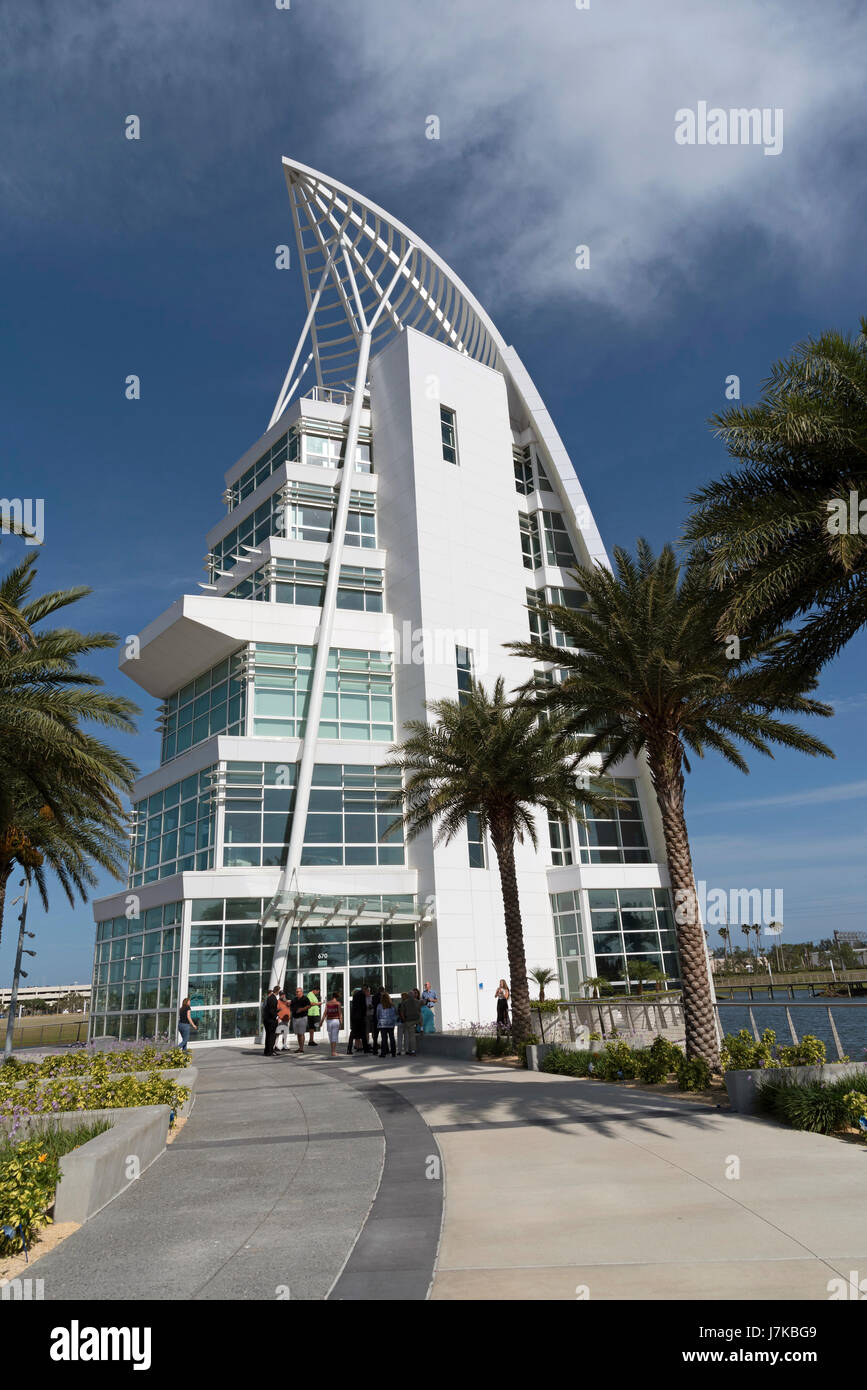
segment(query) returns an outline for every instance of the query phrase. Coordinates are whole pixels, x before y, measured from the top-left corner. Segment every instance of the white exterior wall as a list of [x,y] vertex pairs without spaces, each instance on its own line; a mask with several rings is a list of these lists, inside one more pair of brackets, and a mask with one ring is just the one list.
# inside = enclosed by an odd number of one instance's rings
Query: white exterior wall
[[[473,649],[475,674],[488,687],[501,675],[510,691],[528,678],[529,664],[503,647],[527,633],[526,588],[529,576],[522,563],[506,385],[502,375],[411,329],[393,342],[371,365],[371,398],[376,470],[379,481],[379,537],[387,553],[387,600],[395,635],[395,679],[398,722],[425,718],[424,701],[457,697],[456,643]],[[434,849],[431,835],[422,836],[408,847],[408,861],[417,869],[420,898],[435,894],[436,920],[423,932],[423,966],[440,993],[443,1026],[455,1026],[467,1008],[458,1002],[458,970],[475,970],[481,1022],[495,1018],[494,992],[500,978],[509,975],[497,862],[488,843],[486,870],[470,868],[465,833]],[[536,855],[529,844],[517,847],[518,874],[528,965],[556,964],[543,854]],[[439,405],[455,410],[458,466],[443,460]],[[420,643],[403,641],[406,631],[424,633],[424,663],[411,660]],[[540,824],[540,846],[547,845],[547,827]]]

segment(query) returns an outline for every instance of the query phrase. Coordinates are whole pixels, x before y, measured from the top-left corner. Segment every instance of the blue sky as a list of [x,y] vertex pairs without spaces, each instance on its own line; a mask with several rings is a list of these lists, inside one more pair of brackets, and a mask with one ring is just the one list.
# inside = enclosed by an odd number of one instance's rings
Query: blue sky
[[[645,534],[656,546],[679,535],[690,491],[725,468],[726,456],[705,422],[724,405],[725,377],[737,373],[744,401],[755,398],[771,363],[799,339],[831,327],[853,332],[864,311],[864,184],[852,176],[867,116],[862,67],[867,17],[855,4],[732,3],[714,13],[688,2],[574,8],[565,0],[425,4],[417,0],[293,0],[290,10],[225,1],[155,0],[148,6],[80,0],[76,6],[6,7],[0,28],[9,73],[0,100],[4,138],[0,169],[4,333],[2,339],[3,496],[44,496],[47,535],[39,566],[44,588],[89,583],[95,593],[77,608],[77,626],[133,634],[200,579],[205,533],[220,516],[224,471],[265,429],[303,314],[298,273],[275,269],[275,246],[293,239],[280,159],[286,153],[360,189],[433,244],[483,302],[527,365],[573,457],[608,548]],[[819,731],[836,750],[835,762],[788,755],[757,761],[749,779],[713,760],[689,778],[688,810],[697,875],[711,886],[783,888],[787,940],[824,935],[865,922],[860,880],[867,780],[863,635],[825,672],[820,691],[838,711]],[[770,158],[758,147],[676,145],[675,111],[698,104],[782,108],[784,150]],[[90,979],[91,907],[70,908],[56,891],[48,914],[31,909],[37,937],[32,983]],[[122,678],[108,656],[92,663],[111,687],[139,699],[141,734],[124,745],[144,771],[156,765],[155,702]],[[10,976],[15,922],[7,911],[0,977]],[[124,379],[141,376],[142,400],[124,400]],[[575,245],[590,245],[590,270],[575,269]],[[124,139],[128,114],[140,116],[141,140]],[[0,562],[10,564],[22,546],[4,537]],[[439,116],[440,140],[425,139],[426,117]]]

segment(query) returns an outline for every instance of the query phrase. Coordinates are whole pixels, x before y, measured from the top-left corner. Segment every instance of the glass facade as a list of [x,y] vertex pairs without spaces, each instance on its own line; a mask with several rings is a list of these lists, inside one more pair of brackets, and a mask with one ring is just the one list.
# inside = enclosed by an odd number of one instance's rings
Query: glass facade
[[303,734],[309,700],[309,688],[313,665],[313,647],[300,645],[256,643],[253,652],[253,735],[264,737],[297,738]]
[[293,429],[287,434],[282,435],[264,454],[251,465],[244,472],[227,491],[227,502],[230,511],[253,493],[280,465],[288,461],[297,461],[299,454],[299,443],[297,431]]
[[[394,735],[392,661],[390,654],[353,649],[332,649],[329,655],[320,726],[320,737],[358,741],[391,741]],[[257,643],[255,649],[253,733],[257,736],[288,738],[301,737],[304,731],[313,661],[313,648],[309,647]]]
[[577,841],[581,863],[650,863],[651,856],[643,823],[636,782],[632,779],[609,778],[621,800],[613,801],[614,793],[602,788],[600,795],[612,797],[612,809],[606,817],[595,816],[590,807],[583,809],[587,822],[576,821]]
[[596,889],[588,891],[596,974],[618,988],[626,990],[626,972],[631,962],[645,962],[662,971],[668,978],[669,987],[680,985],[680,976],[675,928],[668,889]]
[[562,998],[583,997],[582,983],[587,977],[583,934],[581,928],[580,894],[577,890],[551,894],[551,903],[554,926],[558,973]]
[[[276,929],[259,924],[269,901],[260,899],[193,899],[188,992],[198,1032],[195,1039],[202,1041],[250,1036],[259,1029],[261,1002],[268,986]],[[299,974],[320,970],[345,972],[348,991],[366,984],[381,984],[393,995],[418,985],[414,921],[382,921],[383,914],[393,912],[396,919],[415,915],[413,895],[336,898],[316,895],[316,918],[306,916],[314,901],[304,895],[297,911],[302,924],[292,930],[284,985],[292,990]]]
[[388,831],[399,812],[391,799],[401,786],[401,773],[396,769],[363,765],[317,764],[314,769],[301,865],[403,865],[405,856],[401,827]]
[[109,1036],[125,1039],[148,1038],[168,1036],[173,1045],[176,1038],[181,937],[182,903],[177,902],[151,909],[132,919],[124,916],[98,921],[94,958],[91,1036]]
[[471,814],[466,818],[469,866],[473,868],[487,869],[485,839],[481,831],[478,814]]
[[216,767],[212,766],[133,804],[129,887],[134,888],[185,870],[206,870],[213,867],[214,849],[214,777]]
[[[231,589],[224,597],[283,603],[299,606],[323,606],[328,569],[327,563],[301,559],[278,558],[268,562]],[[342,565],[336,603],[337,609],[382,612],[384,599],[384,574],[380,568]]]
[[245,731],[246,705],[246,677],[238,654],[212,668],[168,698],[162,706],[162,738],[161,763],[165,762],[212,735],[221,733],[243,735]]
[[282,865],[291,829],[297,770],[296,764],[287,762],[268,762],[228,761],[223,782],[225,797],[222,867],[248,867]]
[[581,590],[550,586],[540,590],[526,589],[526,595],[531,641],[562,647],[569,646],[566,635],[553,624],[538,608],[539,602],[551,605],[556,605],[576,611],[583,609],[587,604],[586,594]]

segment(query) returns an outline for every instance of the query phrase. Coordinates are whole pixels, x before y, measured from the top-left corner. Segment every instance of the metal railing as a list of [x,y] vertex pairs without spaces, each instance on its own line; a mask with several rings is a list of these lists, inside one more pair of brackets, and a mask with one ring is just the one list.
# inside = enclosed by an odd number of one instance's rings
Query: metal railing
[[79,1042],[83,1043],[87,1041],[88,1020],[74,1022],[48,1022],[35,1026],[16,1026],[13,1032],[13,1048],[38,1047],[51,1044],[70,1044]]

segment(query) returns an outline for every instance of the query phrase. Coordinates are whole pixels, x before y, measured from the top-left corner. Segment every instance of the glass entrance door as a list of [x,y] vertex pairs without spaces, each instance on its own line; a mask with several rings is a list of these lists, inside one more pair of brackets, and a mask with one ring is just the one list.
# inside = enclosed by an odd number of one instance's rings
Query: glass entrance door
[[[320,1018],[324,1020],[326,1004],[336,990],[343,1008],[343,1025],[339,1037],[345,1039],[348,1035],[348,1005],[347,996],[348,970],[344,968],[330,969],[323,968],[310,971],[298,972],[297,983],[307,995],[313,988],[319,992],[320,1002]],[[319,1032],[327,1038],[323,1024]]]

